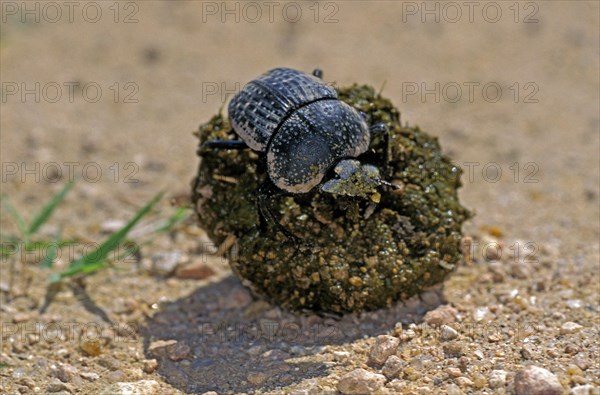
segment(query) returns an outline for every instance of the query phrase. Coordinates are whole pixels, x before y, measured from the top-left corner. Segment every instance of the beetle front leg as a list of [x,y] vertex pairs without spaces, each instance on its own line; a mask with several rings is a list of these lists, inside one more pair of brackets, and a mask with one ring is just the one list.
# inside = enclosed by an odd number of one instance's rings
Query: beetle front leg
[[387,166],[391,159],[390,144],[390,134],[389,129],[385,123],[378,123],[371,126],[368,130],[373,134],[383,134],[384,136],[385,151],[384,155],[385,161],[385,165]]
[[274,206],[275,204],[276,198],[282,195],[282,191],[275,187],[271,181],[267,180],[260,185],[257,190],[259,214],[261,223],[261,227],[268,229],[269,226],[273,225],[289,239],[293,241],[295,245],[299,245],[300,239],[280,223]]

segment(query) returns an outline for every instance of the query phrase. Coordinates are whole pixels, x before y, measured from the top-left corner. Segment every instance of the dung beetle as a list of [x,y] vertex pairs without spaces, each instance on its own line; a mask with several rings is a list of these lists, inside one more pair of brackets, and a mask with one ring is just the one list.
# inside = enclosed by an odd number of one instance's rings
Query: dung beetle
[[231,100],[228,106],[230,124],[241,140],[208,140],[201,146],[200,153],[204,153],[209,149],[242,149],[249,148],[260,153],[266,162],[268,178],[258,189],[258,206],[262,224],[276,224],[285,235],[295,240],[295,236],[280,223],[274,209],[274,197],[284,194],[292,195],[309,193],[317,187],[322,191],[338,195],[355,196],[378,203],[380,195],[377,191],[380,186],[397,187],[382,179],[378,168],[370,164],[363,164],[357,159],[369,149],[372,133],[385,133],[385,142],[389,144],[388,131],[385,124],[367,125],[364,115],[339,99],[335,89],[322,81],[322,72],[318,68],[311,75],[289,68],[275,68],[249,82]]

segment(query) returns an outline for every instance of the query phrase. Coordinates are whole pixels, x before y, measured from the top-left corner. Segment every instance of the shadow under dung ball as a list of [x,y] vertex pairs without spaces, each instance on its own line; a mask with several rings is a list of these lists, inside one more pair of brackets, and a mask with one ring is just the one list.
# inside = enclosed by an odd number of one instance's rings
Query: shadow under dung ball
[[[215,243],[220,245],[230,234],[237,237],[236,253],[230,256],[230,264],[233,270],[254,293],[286,309],[298,311],[309,310],[326,313],[342,313],[378,309],[420,293],[427,287],[442,282],[460,261],[461,225],[471,215],[458,201],[457,190],[460,186],[461,170],[442,154],[437,138],[429,136],[417,127],[401,126],[399,113],[389,100],[381,97],[371,87],[354,85],[338,90],[339,99],[366,114],[368,125],[384,122],[389,129],[389,146],[382,135],[374,136],[368,153],[361,155],[361,162],[373,164],[380,169],[382,177],[401,187],[397,190],[382,187],[380,202],[323,193],[316,188],[308,194],[279,197],[276,203],[282,225],[309,245],[299,247],[274,226],[267,230],[261,229],[257,201],[257,188],[268,176],[261,155],[251,150],[212,150],[204,153],[193,186],[193,199],[200,222]],[[220,114],[201,126],[199,132],[200,144],[212,139],[239,139],[231,129],[227,119]],[[386,163],[386,146],[390,151],[390,161]]]

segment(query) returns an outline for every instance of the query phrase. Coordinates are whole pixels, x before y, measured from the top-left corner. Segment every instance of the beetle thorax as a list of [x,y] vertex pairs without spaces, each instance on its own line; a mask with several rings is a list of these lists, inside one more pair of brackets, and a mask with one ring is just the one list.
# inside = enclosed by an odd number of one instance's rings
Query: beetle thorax
[[281,189],[293,193],[304,193],[308,192],[321,182],[328,170],[343,158],[354,158],[365,152],[369,147],[370,135],[368,127],[362,116],[350,106],[338,100],[321,100],[302,107],[293,113],[280,127],[270,140],[267,150],[267,163],[269,175],[274,184]]

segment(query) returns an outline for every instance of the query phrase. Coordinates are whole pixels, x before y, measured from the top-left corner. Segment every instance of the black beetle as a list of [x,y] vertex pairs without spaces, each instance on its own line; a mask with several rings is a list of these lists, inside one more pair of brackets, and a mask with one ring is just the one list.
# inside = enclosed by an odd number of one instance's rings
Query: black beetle
[[[347,104],[339,100],[335,89],[321,80],[323,74],[318,68],[311,75],[289,68],[275,68],[248,83],[231,100],[228,107],[229,118],[233,129],[242,140],[208,140],[202,145],[201,154],[210,148],[231,149],[249,148],[265,155],[268,178],[258,189],[258,201],[261,223],[275,223],[287,237],[295,239],[294,235],[279,223],[272,207],[274,196],[282,194],[301,194],[310,192],[319,185],[322,191],[334,194],[368,198],[375,203],[379,202],[378,188],[383,185],[395,188],[392,184],[381,179],[379,169],[373,165],[360,163],[357,159],[369,149],[372,132],[385,133],[386,140],[389,144],[388,131],[383,123],[368,127],[363,114]],[[332,177],[323,181],[333,168]]]

